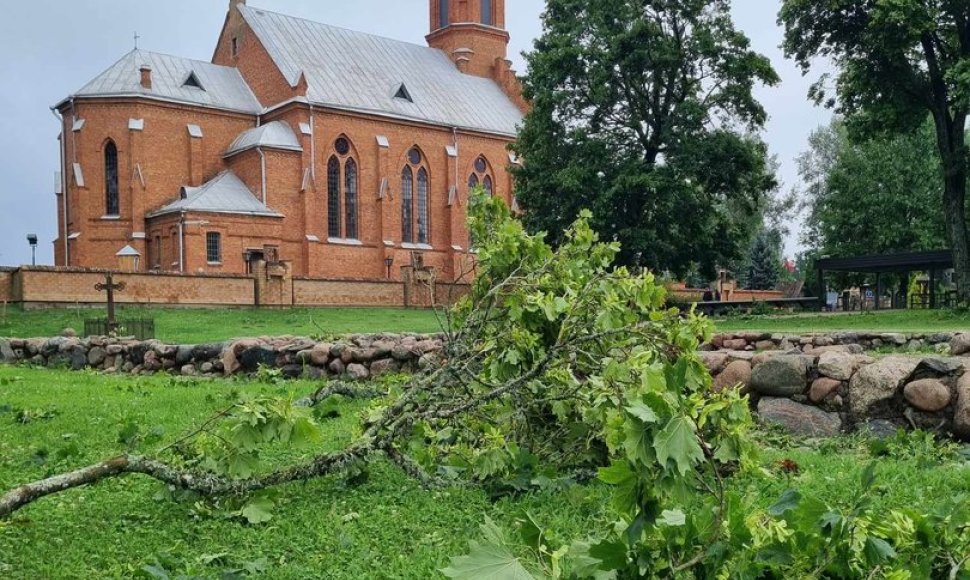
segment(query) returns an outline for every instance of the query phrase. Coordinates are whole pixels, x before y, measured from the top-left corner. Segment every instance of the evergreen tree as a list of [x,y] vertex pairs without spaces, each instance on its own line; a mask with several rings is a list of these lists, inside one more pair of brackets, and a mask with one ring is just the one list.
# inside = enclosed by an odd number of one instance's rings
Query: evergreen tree
[[781,259],[776,246],[772,239],[771,232],[762,229],[756,237],[752,246],[750,260],[746,278],[746,289],[753,290],[772,290],[776,288],[780,277]]

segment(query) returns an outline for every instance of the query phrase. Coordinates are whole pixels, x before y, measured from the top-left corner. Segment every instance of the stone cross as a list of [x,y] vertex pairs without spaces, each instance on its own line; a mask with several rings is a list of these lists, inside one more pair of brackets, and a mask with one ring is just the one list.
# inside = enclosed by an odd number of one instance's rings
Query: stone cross
[[99,283],[95,285],[95,289],[100,292],[107,291],[107,331],[109,334],[117,331],[117,324],[115,316],[115,310],[114,291],[124,291],[126,284],[122,282],[116,283],[113,282],[113,275],[107,272],[105,283]]

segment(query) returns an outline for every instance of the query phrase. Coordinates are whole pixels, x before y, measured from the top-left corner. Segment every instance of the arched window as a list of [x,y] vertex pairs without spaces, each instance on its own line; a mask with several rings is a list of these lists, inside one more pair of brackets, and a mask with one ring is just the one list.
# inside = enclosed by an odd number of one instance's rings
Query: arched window
[[401,198],[402,204],[402,242],[407,243],[414,243],[412,218],[413,192],[413,171],[408,165],[403,169],[402,176],[402,194]]
[[351,158],[346,161],[345,166],[345,209],[346,213],[345,230],[345,237],[352,239],[358,239],[358,218],[357,209],[358,187],[358,173],[356,161]]
[[449,24],[449,8],[450,0],[439,0],[438,21],[438,28],[446,28]]
[[328,162],[327,175],[328,209],[328,237],[337,240],[346,239],[357,240],[359,235],[359,166],[354,156],[352,146],[348,138],[341,136],[334,141],[332,154]]
[[490,172],[490,166],[487,160],[484,156],[479,156],[475,161],[473,165],[473,172],[469,178],[469,193],[471,193],[474,189],[480,185],[490,196],[494,194],[494,182]]
[[418,243],[423,244],[428,244],[430,239],[429,230],[429,217],[428,196],[429,192],[428,173],[424,167],[419,169],[417,176],[417,217]]
[[327,175],[328,193],[328,236],[332,238],[341,238],[340,187],[340,162],[336,156],[332,156],[328,163]]
[[105,215],[110,216],[120,216],[119,174],[117,146],[110,140],[105,147],[105,190],[106,208]]
[[492,0],[481,0],[481,23],[488,25],[493,25],[494,23]]

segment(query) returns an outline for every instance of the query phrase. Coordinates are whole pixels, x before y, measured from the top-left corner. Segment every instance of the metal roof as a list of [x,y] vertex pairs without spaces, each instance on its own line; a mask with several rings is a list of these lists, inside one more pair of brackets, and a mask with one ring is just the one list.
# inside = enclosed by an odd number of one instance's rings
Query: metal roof
[[925,269],[948,269],[953,267],[953,256],[950,250],[929,251],[841,258],[824,258],[816,261],[816,268],[821,271],[862,273],[869,272],[901,272]]
[[[240,11],[289,83],[295,87],[303,74],[308,84],[307,99],[315,104],[348,110],[426,122],[433,124],[514,136],[523,115],[495,81],[461,73],[444,52],[423,46],[344,29],[239,4]],[[395,97],[403,84],[414,102]]]
[[183,187],[181,198],[147,215],[150,218],[173,213],[187,212],[220,213],[273,217],[283,217],[283,215],[269,208],[258,199],[254,195],[241,179],[231,171],[224,171],[210,181],[200,187]]
[[288,123],[281,121],[275,121],[246,131],[239,135],[226,152],[225,158],[257,147],[288,150],[302,152],[303,150],[296,135]]
[[[237,69],[215,65],[210,63],[135,49],[129,53],[78,91],[74,97],[145,97],[254,114],[262,113],[263,108]],[[152,89],[142,87],[140,70],[145,64],[152,68]],[[185,81],[193,72],[203,88],[186,86]]]

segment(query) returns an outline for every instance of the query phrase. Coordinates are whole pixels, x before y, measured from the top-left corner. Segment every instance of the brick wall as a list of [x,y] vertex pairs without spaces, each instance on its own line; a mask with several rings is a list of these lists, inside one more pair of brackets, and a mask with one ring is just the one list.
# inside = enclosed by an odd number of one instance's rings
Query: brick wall
[[14,270],[12,269],[0,268],[0,303],[10,302],[13,301],[13,290]]
[[[253,275],[259,277],[260,285],[252,276],[209,274],[142,273],[116,272],[113,280],[127,284],[125,290],[115,294],[117,303],[146,305],[251,307],[257,304],[262,306],[353,307],[403,307],[405,303],[405,283],[397,281],[371,280],[332,280],[292,278],[290,263],[269,264],[258,264]],[[0,302],[23,303],[25,307],[51,307],[65,305],[102,305],[107,297],[93,287],[104,280],[105,271],[72,268],[24,267],[16,270],[0,269]],[[468,285],[435,284],[435,305],[448,304],[467,292]],[[429,288],[419,284],[411,292],[411,307],[427,307],[432,305]]]

